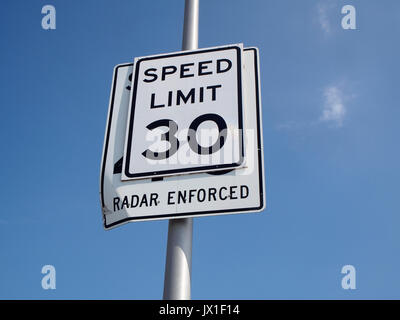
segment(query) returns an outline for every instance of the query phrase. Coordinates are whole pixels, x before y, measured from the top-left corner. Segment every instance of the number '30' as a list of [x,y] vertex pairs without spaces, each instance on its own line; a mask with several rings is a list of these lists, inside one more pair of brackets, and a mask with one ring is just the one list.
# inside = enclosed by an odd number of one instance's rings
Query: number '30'
[[[227,135],[227,126],[225,121],[221,116],[212,113],[208,113],[195,118],[190,125],[188,131],[187,140],[192,151],[202,155],[209,155],[218,151],[224,146]],[[149,130],[153,130],[162,127],[167,127],[169,130],[165,133],[161,133],[161,141],[167,141],[170,145],[168,150],[161,152],[156,152],[148,149],[141,153],[145,157],[152,160],[162,160],[170,157],[178,151],[180,144],[180,142],[176,136],[179,127],[175,121],[168,119],[161,119],[156,121],[154,121],[145,127]],[[200,145],[197,140],[197,131],[200,125],[206,121],[212,121],[218,126],[218,137],[216,141],[213,145],[206,147]]]

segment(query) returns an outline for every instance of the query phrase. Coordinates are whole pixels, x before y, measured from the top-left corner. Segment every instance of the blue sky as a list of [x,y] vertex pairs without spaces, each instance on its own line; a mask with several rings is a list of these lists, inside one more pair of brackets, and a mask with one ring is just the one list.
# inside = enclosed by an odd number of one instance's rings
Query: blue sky
[[[400,175],[399,127],[400,3],[395,0],[319,0],[218,1],[200,0],[200,25],[199,48],[235,43],[259,47],[260,53],[267,205],[263,213],[199,218],[194,219],[192,299],[400,299],[400,224],[399,185]],[[114,65],[132,61],[134,57],[181,50],[184,1],[87,0],[83,1],[8,1],[3,1],[0,14],[1,62],[0,90],[2,99],[0,125],[2,140],[0,210],[0,298],[71,299],[160,299],[162,295],[168,221],[132,223],[109,231],[103,230],[99,197],[99,174],[110,89]],[[349,3],[357,9],[357,30],[343,30],[341,8]],[[356,268],[357,290],[343,290],[341,268],[349,263]],[[47,264],[55,265],[57,290],[43,290],[41,268]],[[56,7],[56,30],[43,30],[41,9],[47,3]]]

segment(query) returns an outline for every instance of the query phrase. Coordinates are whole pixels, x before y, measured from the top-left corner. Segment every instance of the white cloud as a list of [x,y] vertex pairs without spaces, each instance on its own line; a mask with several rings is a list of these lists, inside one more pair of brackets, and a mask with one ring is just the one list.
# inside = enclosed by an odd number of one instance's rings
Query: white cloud
[[324,4],[319,4],[318,7],[318,19],[322,29],[327,33],[330,33],[331,29],[329,20],[328,19],[327,11],[328,7]]
[[281,123],[276,126],[276,129],[281,130],[287,130],[295,128],[295,127],[299,124],[293,121],[286,121],[288,122]]
[[341,90],[336,86],[330,86],[325,88],[323,95],[324,95],[324,104],[322,114],[320,118],[321,121],[330,122],[335,124],[338,126],[342,126],[344,118],[346,114],[346,108],[344,102],[344,96]]
[[326,33],[324,34],[330,34],[332,30],[331,23],[329,16],[330,11],[331,11],[335,8],[335,4],[332,1],[328,0],[324,0],[324,2],[322,2],[318,3],[317,8],[317,18],[322,30]]

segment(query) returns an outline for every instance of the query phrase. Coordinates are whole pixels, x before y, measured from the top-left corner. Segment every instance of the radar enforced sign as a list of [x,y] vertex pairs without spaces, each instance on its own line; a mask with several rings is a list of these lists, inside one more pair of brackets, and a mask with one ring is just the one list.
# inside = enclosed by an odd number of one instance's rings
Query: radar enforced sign
[[243,49],[239,46],[225,46],[221,47],[136,59],[134,64],[122,64],[115,67],[102,160],[100,190],[104,227],[108,229],[127,222],[261,211],[265,206],[258,58],[257,48]]

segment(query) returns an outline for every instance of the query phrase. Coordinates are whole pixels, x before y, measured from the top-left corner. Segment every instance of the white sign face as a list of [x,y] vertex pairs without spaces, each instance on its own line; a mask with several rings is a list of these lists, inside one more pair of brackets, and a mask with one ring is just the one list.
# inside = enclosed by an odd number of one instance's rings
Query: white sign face
[[115,69],[103,152],[103,157],[101,169],[100,190],[104,227],[108,229],[128,222],[189,217],[194,217],[260,211],[265,207],[261,119],[261,106],[259,88],[258,54],[256,48],[243,49],[243,67],[242,71],[243,95],[243,113],[245,157],[244,166],[238,169],[186,175],[179,175],[153,179],[148,178],[125,181],[121,181],[122,166],[124,151],[124,141],[126,130],[126,120],[129,112],[131,83],[133,64],[118,65]]
[[244,158],[243,135],[242,86],[242,44],[220,47],[138,58],[134,60],[133,83],[128,119],[122,175],[122,180],[138,179],[227,169],[241,166]]

